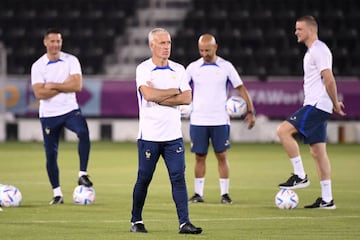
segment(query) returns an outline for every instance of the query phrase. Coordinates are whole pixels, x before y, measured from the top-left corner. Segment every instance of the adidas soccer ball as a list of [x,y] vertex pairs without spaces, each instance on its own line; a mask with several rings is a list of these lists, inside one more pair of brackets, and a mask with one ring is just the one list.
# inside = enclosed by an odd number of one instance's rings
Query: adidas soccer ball
[[247,105],[245,101],[242,97],[238,96],[233,96],[229,98],[226,103],[226,109],[228,113],[231,117],[240,117],[244,115],[247,111]]
[[75,204],[80,205],[89,205],[94,203],[95,199],[95,191],[92,187],[88,187],[81,185],[80,185],[76,187],[75,188],[73,192],[73,200]]
[[280,209],[292,209],[296,208],[299,202],[299,199],[297,194],[293,190],[287,189],[282,189],[276,194],[275,198],[275,202],[276,206]]
[[0,206],[5,207],[16,207],[20,206],[22,199],[22,195],[19,189],[14,186],[10,185],[0,185]]

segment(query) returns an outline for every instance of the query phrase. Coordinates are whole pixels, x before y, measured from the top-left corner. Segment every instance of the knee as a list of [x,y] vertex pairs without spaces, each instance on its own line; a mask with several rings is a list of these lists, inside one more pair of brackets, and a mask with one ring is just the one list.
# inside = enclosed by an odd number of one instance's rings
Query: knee
[[48,148],[45,150],[46,154],[47,164],[50,165],[54,163],[55,162],[56,162],[57,157],[58,153],[57,149]]
[[313,159],[317,159],[319,156],[319,152],[316,150],[318,149],[310,148],[310,153]]
[[205,164],[207,154],[196,154],[195,158],[197,163],[200,164]]
[[137,184],[144,185],[149,185],[152,179],[152,175],[144,172],[140,172],[139,170],[137,180]]
[[219,163],[227,163],[227,152],[225,151],[221,152],[216,152],[215,154],[217,159]]
[[87,128],[81,128],[77,133],[77,135],[80,140],[84,140],[89,141],[89,132]]
[[295,129],[289,124],[286,122],[281,123],[277,128],[276,131],[277,135],[280,139],[288,137],[295,133]]
[[185,183],[185,177],[184,172],[180,171],[179,171],[172,173],[170,176],[171,182],[174,184],[181,184]]
[[55,157],[53,156],[49,157],[48,156],[46,163],[46,167],[49,169],[57,168],[57,161]]
[[281,125],[279,125],[276,130],[277,135],[280,139],[284,134],[284,130]]

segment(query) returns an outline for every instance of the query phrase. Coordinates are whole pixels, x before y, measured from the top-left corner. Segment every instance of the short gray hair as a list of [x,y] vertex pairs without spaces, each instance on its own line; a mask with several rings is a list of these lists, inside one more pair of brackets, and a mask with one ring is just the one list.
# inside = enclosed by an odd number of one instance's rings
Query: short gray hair
[[149,45],[154,39],[154,35],[160,32],[164,33],[168,33],[170,36],[170,34],[166,29],[162,28],[155,28],[151,30],[148,35],[148,39]]

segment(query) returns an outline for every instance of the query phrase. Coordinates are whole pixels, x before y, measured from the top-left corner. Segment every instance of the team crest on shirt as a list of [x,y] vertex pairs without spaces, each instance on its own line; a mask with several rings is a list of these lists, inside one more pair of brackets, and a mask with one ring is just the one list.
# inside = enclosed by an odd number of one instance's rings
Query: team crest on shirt
[[50,133],[51,132],[49,127],[47,127],[45,128],[45,132],[48,136]]

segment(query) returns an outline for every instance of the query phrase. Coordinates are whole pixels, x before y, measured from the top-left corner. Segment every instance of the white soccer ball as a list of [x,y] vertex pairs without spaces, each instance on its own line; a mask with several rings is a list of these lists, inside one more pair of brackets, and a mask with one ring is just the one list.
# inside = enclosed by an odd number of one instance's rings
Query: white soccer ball
[[73,194],[73,200],[75,204],[80,205],[89,205],[94,203],[95,201],[95,192],[94,188],[90,187],[88,187],[81,185],[79,185],[74,189]]
[[227,100],[226,105],[226,109],[228,113],[231,117],[240,117],[244,115],[247,111],[247,105],[245,101],[242,97],[238,96],[232,96]]
[[5,207],[16,207],[20,206],[22,199],[22,195],[19,189],[12,185],[0,185],[0,206]]
[[183,118],[187,118],[189,117],[192,110],[192,103],[188,105],[179,105],[179,109],[181,113],[181,117]]
[[276,194],[275,198],[275,202],[276,206],[280,209],[292,209],[296,208],[299,202],[299,198],[297,194],[293,190],[287,189],[282,189]]

